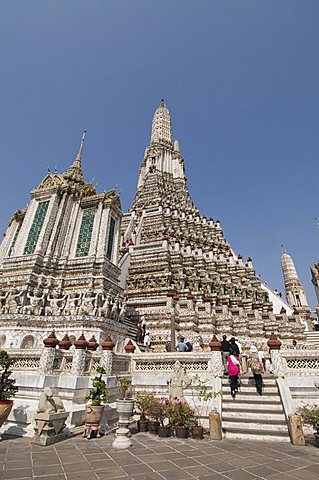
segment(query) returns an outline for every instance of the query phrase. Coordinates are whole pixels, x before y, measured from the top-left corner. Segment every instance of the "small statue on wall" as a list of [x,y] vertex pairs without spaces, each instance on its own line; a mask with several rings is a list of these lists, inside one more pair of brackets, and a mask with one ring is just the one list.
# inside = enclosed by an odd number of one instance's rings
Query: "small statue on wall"
[[47,297],[47,302],[50,302],[46,305],[45,310],[45,315],[49,315],[56,316],[60,315],[62,308],[63,308],[61,304],[65,300],[67,296],[66,294],[62,297],[61,297],[59,292],[55,291],[53,291],[51,297],[49,293]]
[[45,294],[41,292],[41,290],[37,288],[35,288],[32,293],[28,291],[26,295],[27,299],[29,299],[29,305],[25,305],[23,309],[24,313],[26,314],[37,315],[41,315],[43,310],[43,300],[45,296]]
[[74,290],[67,297],[65,306],[62,314],[65,315],[76,315],[78,314],[80,298],[81,298],[81,294],[77,294]]
[[25,292],[23,290],[19,292],[15,289],[14,289],[9,292],[9,293],[6,299],[6,302],[4,308],[4,313],[15,314],[20,312],[21,308],[21,307],[18,302],[18,298],[22,296]]
[[6,292],[2,290],[0,290],[0,313],[4,313],[5,308],[6,300],[9,294],[9,291]]
[[96,308],[96,294],[91,290],[85,294],[81,294],[81,300],[79,308],[79,315],[85,315],[89,316],[94,315]]
[[103,301],[102,305],[98,310],[98,312],[99,316],[103,316],[107,318],[110,316],[111,308],[112,308],[111,295],[108,293]]

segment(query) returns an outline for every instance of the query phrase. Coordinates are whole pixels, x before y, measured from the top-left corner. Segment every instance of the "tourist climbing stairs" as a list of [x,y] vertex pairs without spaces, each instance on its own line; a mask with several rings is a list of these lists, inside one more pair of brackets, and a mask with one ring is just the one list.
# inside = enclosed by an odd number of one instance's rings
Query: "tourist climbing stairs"
[[275,378],[271,374],[263,375],[263,394],[259,395],[256,390],[255,386],[254,377],[247,374],[241,378],[241,385],[238,393],[235,399],[232,398],[230,390],[229,379],[225,376],[222,381],[222,427],[225,438],[236,438],[250,440],[255,440],[285,442],[290,442],[287,423]]

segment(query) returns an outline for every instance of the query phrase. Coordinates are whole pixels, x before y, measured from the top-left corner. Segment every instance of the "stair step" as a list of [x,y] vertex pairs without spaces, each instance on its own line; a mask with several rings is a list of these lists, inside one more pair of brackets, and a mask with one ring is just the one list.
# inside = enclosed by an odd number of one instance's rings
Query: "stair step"
[[257,433],[252,432],[246,433],[248,432],[238,432],[235,430],[229,430],[226,432],[224,432],[224,437],[228,439],[237,439],[249,441],[264,442],[275,442],[290,443],[290,439],[289,435],[281,434],[275,435],[277,434],[266,434],[266,435],[262,432],[255,432]]
[[235,402],[227,402],[223,405],[222,410],[226,412],[232,412],[235,414],[238,412],[245,412],[256,413],[283,414],[283,410],[282,406],[277,404],[275,405],[269,404],[265,406],[264,404],[259,404],[249,405],[245,408],[242,403],[238,404]]
[[255,425],[255,424],[262,425],[266,424],[277,425],[286,425],[286,421],[285,417],[283,413],[276,415],[264,414],[258,413],[260,414],[254,414],[249,411],[249,412],[237,414],[236,417],[229,415],[229,412],[223,412],[222,417],[223,422],[233,423],[231,422],[237,423],[244,422],[244,423],[248,422]]
[[222,403],[226,402],[226,403],[251,405],[255,407],[255,404],[260,405],[277,405],[275,406],[281,405],[281,401],[278,398],[274,399],[257,396],[251,397],[253,398],[249,398],[248,397],[237,395],[235,400],[230,395],[228,396],[223,396]]
[[283,434],[283,433],[288,435],[288,429],[286,424],[284,425],[276,423],[276,424],[261,423],[253,422],[255,423],[240,421],[236,422],[230,421],[223,421],[222,426],[223,430],[228,431],[238,431],[251,433],[252,432],[254,433],[259,432],[263,434],[270,433],[273,435],[279,434]]
[[[239,390],[239,394],[246,395],[254,395],[254,394],[258,395],[258,393],[255,386],[251,387],[240,387]],[[275,388],[271,388],[267,387],[263,389],[263,395],[269,396],[270,395],[277,396],[278,392],[279,391]],[[223,393],[224,395],[230,393],[230,387],[223,389]]]

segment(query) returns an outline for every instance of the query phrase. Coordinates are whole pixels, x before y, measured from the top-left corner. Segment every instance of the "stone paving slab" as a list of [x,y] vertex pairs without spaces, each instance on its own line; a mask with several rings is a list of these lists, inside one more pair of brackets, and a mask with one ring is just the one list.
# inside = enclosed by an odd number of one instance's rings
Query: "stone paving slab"
[[288,444],[258,442],[235,440],[212,441],[207,438],[201,441],[191,439],[181,440],[174,438],[161,439],[151,434],[138,433],[132,436],[133,446],[129,450],[121,451],[114,450],[111,445],[114,439],[114,434],[96,439],[87,440],[77,436],[55,445],[44,447],[33,445],[25,438],[3,440],[0,444],[0,480],[155,480],[296,480],[319,480],[319,449],[312,446],[299,447]]

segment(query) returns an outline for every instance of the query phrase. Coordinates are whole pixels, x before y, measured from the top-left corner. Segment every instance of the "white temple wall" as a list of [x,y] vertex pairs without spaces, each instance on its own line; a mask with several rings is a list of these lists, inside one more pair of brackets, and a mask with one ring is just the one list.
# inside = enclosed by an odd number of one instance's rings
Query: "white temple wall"
[[28,237],[28,234],[32,224],[38,204],[36,199],[32,198],[28,206],[27,211],[22,224],[16,243],[15,250],[15,256],[22,256],[24,252],[24,248]]

